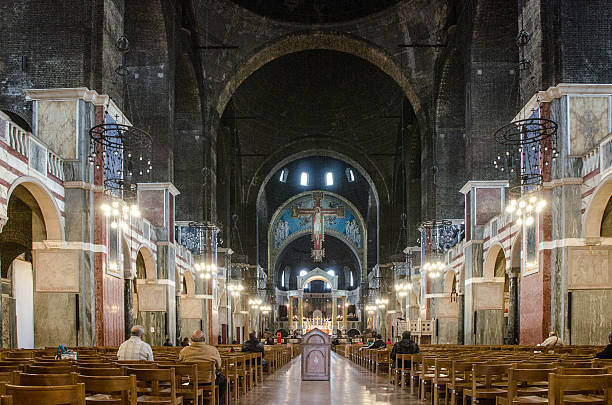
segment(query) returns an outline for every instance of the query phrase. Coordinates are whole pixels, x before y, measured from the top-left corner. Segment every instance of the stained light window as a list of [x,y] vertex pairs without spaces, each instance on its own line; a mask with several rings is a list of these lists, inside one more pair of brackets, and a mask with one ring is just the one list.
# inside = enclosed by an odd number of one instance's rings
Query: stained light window
[[305,276],[307,273],[307,271],[305,270],[301,270],[299,273],[300,276]]
[[332,186],[334,183],[333,177],[333,173],[331,172],[327,172],[325,177],[325,181],[327,186]]
[[331,289],[331,287],[330,283],[326,283],[326,287],[327,289]]
[[279,179],[279,181],[284,183],[285,182],[287,181],[289,170],[287,169],[283,169],[280,174]]
[[285,273],[284,270],[281,274],[281,286],[283,286],[284,288],[285,284]]
[[349,278],[350,278],[350,287],[353,287],[354,283],[353,274],[351,271]]
[[348,167],[345,171],[348,182],[354,182],[355,180],[355,176],[353,170],[349,168]]
[[333,277],[334,275],[335,277],[335,271],[332,269],[331,269],[327,271],[327,275],[328,274]]
[[308,173],[306,172],[302,172],[300,176],[300,185],[303,186],[308,186],[309,178]]

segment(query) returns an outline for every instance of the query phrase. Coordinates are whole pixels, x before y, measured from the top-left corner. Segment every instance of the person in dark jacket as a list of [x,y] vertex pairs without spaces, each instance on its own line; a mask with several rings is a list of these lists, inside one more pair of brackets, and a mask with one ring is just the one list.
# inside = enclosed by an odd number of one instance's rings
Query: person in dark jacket
[[[262,355],[262,360],[264,353],[264,347],[262,343],[256,338],[256,333],[253,331],[249,333],[249,339],[243,343],[242,348],[242,352],[260,352]],[[267,364],[266,360],[263,360],[263,366],[264,370],[267,370]]]
[[386,348],[386,343],[382,340],[382,336],[381,334],[377,334],[376,336],[376,340],[368,345],[367,348],[370,349]]
[[612,359],[612,332],[609,333],[608,338],[609,343],[605,349],[601,352],[596,354],[595,357],[601,359]]
[[[394,345],[390,356],[394,367],[396,363],[396,354],[414,354],[419,353],[419,348],[417,344],[411,339],[410,331],[404,331],[402,335],[402,339]],[[406,368],[410,365],[404,364],[402,368]]]

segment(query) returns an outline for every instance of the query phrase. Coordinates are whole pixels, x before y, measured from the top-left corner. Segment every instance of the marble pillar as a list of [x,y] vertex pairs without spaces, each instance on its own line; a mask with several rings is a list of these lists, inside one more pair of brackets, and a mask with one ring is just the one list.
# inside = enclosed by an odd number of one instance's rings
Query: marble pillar
[[457,340],[457,344],[461,345],[465,344],[465,327],[464,322],[465,314],[464,316],[465,306],[465,298],[463,293],[458,296],[458,317]]
[[304,298],[300,297],[298,299],[298,328],[302,330],[303,328],[303,299]]
[[290,333],[293,328],[293,307],[292,303],[293,301],[293,297],[288,297],[288,306],[287,310],[288,322],[289,327],[288,328]]
[[331,314],[332,320],[332,332],[337,329],[337,297],[332,297],[332,316]]
[[174,341],[171,337],[171,342],[173,342],[176,344],[180,344],[179,340],[182,335],[182,330],[181,323],[182,325],[181,316],[181,298],[180,291],[179,289],[179,293],[175,295],[175,302],[176,306],[175,313],[176,318],[175,319],[176,324],[175,329],[175,336]]
[[347,329],[348,308],[348,302],[346,297],[343,297],[342,303],[343,307],[343,312],[342,325],[344,330],[346,331]]
[[124,319],[125,339],[127,340],[131,335],[131,329],[134,325],[134,316],[133,309],[134,311],[133,300],[133,279],[127,278],[124,281]]
[[508,319],[507,332],[504,343],[513,345],[519,343],[519,320],[518,297],[518,273],[513,272],[509,276],[509,296]]

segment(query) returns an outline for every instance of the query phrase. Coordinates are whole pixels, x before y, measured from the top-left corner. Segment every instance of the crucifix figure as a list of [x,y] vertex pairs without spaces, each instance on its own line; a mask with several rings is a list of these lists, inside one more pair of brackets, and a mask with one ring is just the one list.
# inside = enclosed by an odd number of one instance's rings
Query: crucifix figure
[[312,239],[314,247],[311,254],[315,262],[321,262],[325,254],[325,249],[323,249],[322,244],[324,237],[325,216],[335,216],[341,218],[345,217],[345,211],[343,205],[335,208],[324,208],[320,205],[323,198],[323,192],[314,192],[313,194],[314,204],[312,208],[301,208],[293,206],[291,210],[291,216],[295,218],[302,216],[312,216]]

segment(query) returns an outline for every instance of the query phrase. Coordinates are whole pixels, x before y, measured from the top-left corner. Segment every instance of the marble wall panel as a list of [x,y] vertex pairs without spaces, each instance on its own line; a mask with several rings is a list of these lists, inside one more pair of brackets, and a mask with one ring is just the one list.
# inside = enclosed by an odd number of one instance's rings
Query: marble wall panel
[[612,302],[612,289],[603,289],[599,290],[574,290],[572,293],[572,303],[571,342],[564,342],[579,345],[590,345],[594,344],[603,345],[607,343],[607,336],[612,330],[612,315],[610,311],[610,305]]
[[[34,341],[35,347],[44,347],[48,346],[55,347],[59,345],[77,346],[76,318],[76,294],[70,293],[60,293],[34,292],[34,331],[35,337]],[[79,337],[80,342],[83,340]]]
[[125,338],[124,325],[124,283],[122,278],[118,278],[107,274],[104,274],[103,291],[104,296],[103,301],[104,309],[103,313],[104,331],[104,340],[103,344],[107,346],[115,346],[121,344]]
[[591,250],[584,248],[575,248],[569,250],[568,289],[608,288],[612,288],[612,266],[610,265],[612,261],[612,250]]
[[475,195],[476,199],[475,203],[476,211],[475,225],[483,225],[487,224],[489,220],[498,215],[502,212],[502,191],[498,188],[477,188]]
[[450,297],[439,297],[435,299],[435,311],[434,318],[458,318],[458,301],[451,302]]
[[503,310],[503,293],[504,283],[499,282],[491,283],[479,283],[474,285],[474,310],[496,310],[500,309]]
[[458,325],[457,318],[438,318],[437,344],[457,344],[457,337]]
[[138,284],[138,311],[142,312],[149,311],[166,311],[167,307],[166,292],[167,287],[165,285],[155,284]]
[[142,214],[143,217],[151,222],[153,226],[162,228],[165,227],[165,190],[143,190],[139,192],[139,203]]
[[475,345],[498,345],[503,344],[504,328],[505,317],[504,319],[503,309],[498,310],[482,310],[476,311],[476,315],[477,319],[476,323],[475,340]]
[[75,99],[68,101],[37,101],[37,108],[38,120],[37,125],[38,137],[54,151],[60,155],[63,159],[77,159],[77,103]]
[[599,143],[609,132],[609,99],[607,96],[601,97],[588,97],[570,96],[569,102],[570,142],[569,154],[573,156],[581,156],[587,153]]
[[521,278],[519,287],[520,315],[520,344],[536,344],[541,342],[544,334],[543,327],[543,314],[542,309],[543,303],[542,292],[541,273],[535,273]]
[[74,250],[52,249],[35,249],[33,253],[35,281],[35,291],[42,292],[79,292],[79,251]]
[[139,312],[134,324],[143,326],[145,330],[145,341],[153,346],[160,346],[164,343],[167,333],[166,327],[167,315],[165,312]]
[[185,296],[181,296],[181,319],[198,319],[202,318],[202,300],[198,298],[189,298]]

